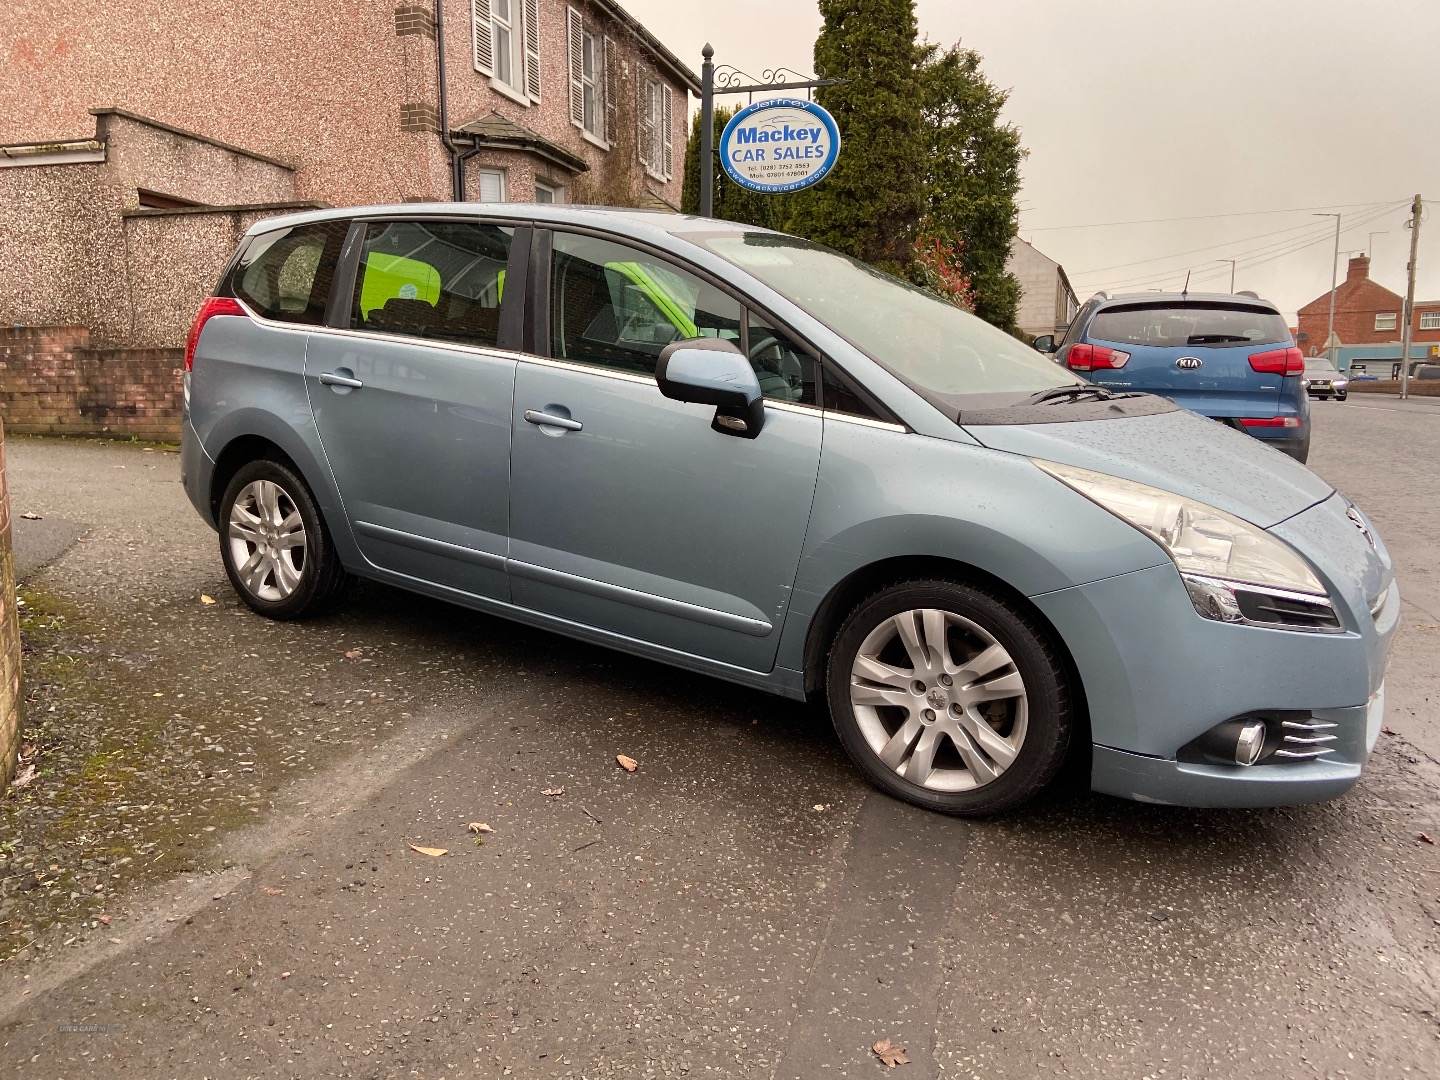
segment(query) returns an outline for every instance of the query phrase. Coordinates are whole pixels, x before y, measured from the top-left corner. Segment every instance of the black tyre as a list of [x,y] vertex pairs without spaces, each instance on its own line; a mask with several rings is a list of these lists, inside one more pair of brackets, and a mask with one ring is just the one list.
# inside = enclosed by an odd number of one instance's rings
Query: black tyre
[[1343,401],[1347,400],[1348,396],[1348,390],[1347,392],[1337,393],[1336,396],[1336,401]]
[[350,579],[339,560],[314,498],[303,480],[288,466],[272,460],[257,460],[240,468],[227,486],[219,508],[219,536],[222,559],[233,588],[251,609],[266,617],[283,620],[303,617],[327,609],[337,598]]
[[869,780],[883,791],[920,806],[953,815],[982,816],[1009,810],[1031,799],[1053,780],[1066,758],[1072,729],[1072,700],[1064,663],[1042,629],[1011,601],[972,586],[944,580],[915,580],[888,586],[859,603],[840,626],[827,659],[826,690],[831,717],[843,746]]

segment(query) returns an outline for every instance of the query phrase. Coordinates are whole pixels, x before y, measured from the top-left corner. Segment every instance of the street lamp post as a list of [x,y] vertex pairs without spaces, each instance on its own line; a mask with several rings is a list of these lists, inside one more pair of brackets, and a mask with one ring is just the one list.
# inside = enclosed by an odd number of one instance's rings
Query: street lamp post
[[1228,263],[1231,269],[1230,276],[1230,287],[1229,291],[1233,294],[1235,291],[1236,259],[1218,259],[1217,263]]
[[1334,252],[1332,256],[1332,283],[1330,292],[1328,321],[1326,343],[1331,367],[1337,367],[1334,345],[1334,323],[1338,269],[1339,247],[1342,215],[1338,213],[1316,213],[1311,216],[1333,217],[1335,221],[1335,235]]

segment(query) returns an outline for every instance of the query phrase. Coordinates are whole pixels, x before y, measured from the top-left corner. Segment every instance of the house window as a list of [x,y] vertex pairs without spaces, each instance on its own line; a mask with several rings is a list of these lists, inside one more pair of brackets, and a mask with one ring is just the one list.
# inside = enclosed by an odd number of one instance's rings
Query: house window
[[532,104],[540,101],[539,20],[539,0],[471,0],[473,63],[476,70],[492,77],[492,86],[523,104]]
[[537,179],[535,186],[535,199],[536,203],[553,204],[559,204],[565,201],[564,194],[565,190],[563,186],[551,184]]
[[667,181],[673,176],[673,147],[672,143],[673,115],[672,91],[668,84],[656,78],[646,78],[641,85],[638,151],[640,159],[648,174],[658,180]]
[[1374,327],[1375,331],[1392,331],[1396,329],[1397,321],[1397,313],[1376,313],[1374,321]]
[[1440,330],[1440,310],[1421,312],[1419,316],[1419,329],[1424,330]]
[[567,59],[570,76],[570,119],[588,139],[608,150],[611,133],[610,41],[604,35],[585,25],[583,16],[574,8],[567,8]]
[[493,169],[481,169],[478,174],[479,178],[479,201],[484,202],[504,202],[506,198],[506,191],[505,174],[503,170]]

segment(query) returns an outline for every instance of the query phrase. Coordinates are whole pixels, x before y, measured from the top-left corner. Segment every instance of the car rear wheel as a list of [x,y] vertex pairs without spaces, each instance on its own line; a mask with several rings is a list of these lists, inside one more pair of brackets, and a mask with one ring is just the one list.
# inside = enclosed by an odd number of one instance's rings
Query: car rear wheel
[[1069,748],[1072,707],[1065,670],[1055,649],[1032,619],[1010,602],[986,591],[954,582],[927,580],[895,584],[865,599],[847,617],[833,643],[827,666],[827,698],[837,733],[850,756],[876,787],[917,805],[954,815],[981,816],[1008,810],[1032,798],[1055,777]]
[[1341,401],[1345,401],[1348,396],[1348,390],[1347,392],[1336,393],[1336,400]]
[[296,619],[320,611],[335,600],[348,581],[310,491],[298,475],[280,462],[261,460],[244,465],[229,482],[220,505],[220,548],[229,580],[243,601],[257,613],[276,619]]

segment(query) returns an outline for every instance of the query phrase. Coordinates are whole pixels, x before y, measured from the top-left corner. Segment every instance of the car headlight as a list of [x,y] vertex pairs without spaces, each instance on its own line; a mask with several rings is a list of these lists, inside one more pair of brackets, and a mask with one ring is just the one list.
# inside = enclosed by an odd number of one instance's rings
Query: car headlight
[[1102,473],[1035,458],[1037,466],[1156,541],[1176,564],[1197,611],[1206,618],[1281,628],[1333,632],[1341,627],[1325,589],[1305,559],[1286,543],[1262,529],[1214,507],[1165,490]]

